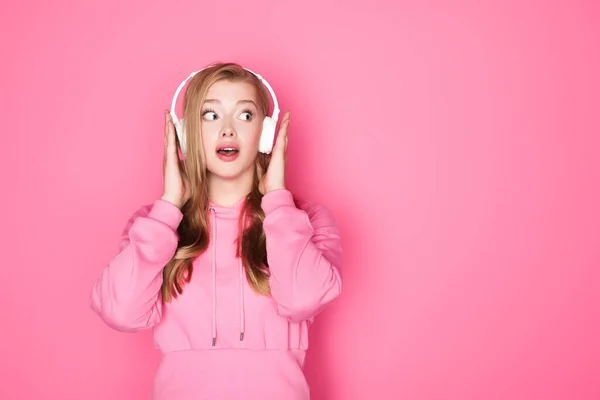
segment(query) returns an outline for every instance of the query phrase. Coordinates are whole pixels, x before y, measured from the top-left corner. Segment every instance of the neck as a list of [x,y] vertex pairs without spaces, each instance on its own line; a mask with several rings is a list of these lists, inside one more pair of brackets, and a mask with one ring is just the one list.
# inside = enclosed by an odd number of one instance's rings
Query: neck
[[227,207],[232,205],[248,195],[252,191],[253,175],[253,171],[251,170],[247,173],[233,179],[225,179],[208,173],[208,185],[209,201],[221,206]]

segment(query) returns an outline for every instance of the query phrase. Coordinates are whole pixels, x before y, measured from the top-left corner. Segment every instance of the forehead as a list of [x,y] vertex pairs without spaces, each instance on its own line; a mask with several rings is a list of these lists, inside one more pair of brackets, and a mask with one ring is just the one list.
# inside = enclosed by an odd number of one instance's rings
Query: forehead
[[222,80],[215,83],[209,87],[206,98],[209,99],[216,99],[221,101],[232,100],[230,101],[249,100],[256,101],[256,91],[254,86],[247,82],[234,82],[226,80]]

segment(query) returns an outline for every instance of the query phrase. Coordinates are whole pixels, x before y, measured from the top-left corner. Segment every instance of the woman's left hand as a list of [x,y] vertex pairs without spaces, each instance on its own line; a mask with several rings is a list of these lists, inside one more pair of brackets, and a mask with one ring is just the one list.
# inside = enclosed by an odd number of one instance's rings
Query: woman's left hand
[[276,142],[273,148],[271,159],[267,170],[259,184],[259,190],[264,195],[274,190],[285,189],[285,169],[287,158],[288,128],[290,121],[290,113],[289,111],[284,114],[281,123]]

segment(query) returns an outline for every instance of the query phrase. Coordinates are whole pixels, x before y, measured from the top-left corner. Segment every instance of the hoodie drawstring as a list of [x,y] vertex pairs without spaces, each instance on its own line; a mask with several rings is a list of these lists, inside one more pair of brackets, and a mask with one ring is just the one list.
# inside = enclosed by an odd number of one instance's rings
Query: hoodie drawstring
[[215,211],[212,207],[211,210],[213,234],[212,237],[213,243],[212,272],[212,346],[216,346],[216,224]]
[[[217,332],[216,315],[217,311],[216,306],[216,244],[217,232],[215,211],[213,207],[210,209],[212,220],[212,245],[213,249],[212,260],[212,346],[216,345]],[[240,314],[240,341],[244,341],[245,327],[245,318],[244,295],[244,272],[245,272],[242,258],[240,256],[239,261],[239,280]]]
[[244,337],[245,329],[245,321],[244,298],[244,268],[242,259],[240,256],[239,267],[239,271],[240,277],[239,275],[240,297],[240,341],[243,341]]

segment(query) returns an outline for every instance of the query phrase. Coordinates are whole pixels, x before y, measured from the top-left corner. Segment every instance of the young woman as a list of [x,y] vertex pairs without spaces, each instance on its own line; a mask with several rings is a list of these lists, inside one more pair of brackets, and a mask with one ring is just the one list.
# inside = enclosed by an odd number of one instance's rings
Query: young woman
[[[135,331],[152,328],[156,345],[163,355],[154,381],[153,399],[218,399],[310,399],[309,389],[302,370],[308,345],[308,329],[315,316],[341,294],[340,266],[341,254],[339,231],[330,213],[322,206],[294,199],[285,186],[285,173],[289,113],[284,114],[277,137],[272,148],[264,149],[263,122],[269,111],[269,95],[260,77],[236,64],[224,63],[207,67],[191,77],[184,99],[182,133],[179,142],[171,114],[165,112],[164,189],[162,197],[136,211],[126,224],[120,243],[120,250],[104,269],[91,294],[92,308],[109,326],[121,331]],[[179,150],[186,155],[180,160]]]

